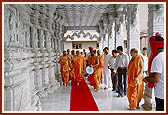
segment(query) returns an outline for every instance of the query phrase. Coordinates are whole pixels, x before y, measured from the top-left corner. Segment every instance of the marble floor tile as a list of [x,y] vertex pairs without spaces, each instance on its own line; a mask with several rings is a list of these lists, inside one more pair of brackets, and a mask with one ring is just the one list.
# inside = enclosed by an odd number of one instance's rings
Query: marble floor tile
[[[110,88],[106,90],[103,89],[104,86],[102,85],[100,85],[100,88],[98,92],[95,92],[93,88],[94,87],[92,87],[88,85],[96,103],[99,109],[99,111],[131,111],[129,110],[128,109],[128,101],[127,96],[125,96],[122,98],[118,98],[117,96],[118,94],[116,92],[112,91],[112,88]],[[62,86],[59,87],[53,94],[49,95],[43,99],[41,99],[41,103],[42,111],[70,111],[70,100],[71,90],[71,86],[69,85],[68,87]],[[140,109],[136,111],[145,111],[140,105]],[[155,101],[153,97],[152,102],[155,107]],[[143,98],[140,103],[141,106],[144,102]]]
[[43,99],[41,99],[41,105],[42,111],[69,111],[70,109],[70,102],[71,88],[70,86],[66,87],[64,86],[60,86],[54,93],[50,95]]

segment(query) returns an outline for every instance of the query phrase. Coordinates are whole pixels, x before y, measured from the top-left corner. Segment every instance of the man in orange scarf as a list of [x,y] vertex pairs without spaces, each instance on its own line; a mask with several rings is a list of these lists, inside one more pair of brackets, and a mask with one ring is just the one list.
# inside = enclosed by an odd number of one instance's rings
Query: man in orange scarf
[[86,66],[86,62],[84,56],[80,55],[80,51],[78,50],[77,49],[76,54],[78,55],[74,56],[73,60],[73,64],[75,76],[76,77],[75,79],[75,83],[77,83],[77,85],[80,85],[78,84],[84,80],[82,72],[83,72],[84,69],[85,71]]
[[98,55],[97,57],[93,50],[91,50],[91,54],[92,55],[88,56],[88,64],[91,68],[92,66],[94,70],[93,74],[89,75],[88,80],[90,83],[90,85],[94,87],[95,91],[98,91],[99,87],[98,74],[98,68],[99,62]]
[[98,72],[98,79],[100,83],[102,83],[104,79],[104,73],[103,69],[104,63],[104,55],[101,54],[100,50],[98,50],[97,53],[99,59]]
[[139,54],[138,56],[138,51],[134,48],[132,48],[130,53],[132,57],[132,58],[129,63],[127,72],[128,78],[128,84],[127,95],[129,103],[129,109],[132,110],[137,109],[139,108],[139,104],[142,98],[144,89],[144,84],[143,80],[144,76],[143,77],[144,65],[143,59]]
[[63,85],[66,84],[66,88],[68,86],[69,78],[69,71],[70,69],[68,63],[67,55],[66,51],[63,51],[63,56],[60,56],[59,62],[61,65],[61,69],[60,70],[62,78],[63,84]]

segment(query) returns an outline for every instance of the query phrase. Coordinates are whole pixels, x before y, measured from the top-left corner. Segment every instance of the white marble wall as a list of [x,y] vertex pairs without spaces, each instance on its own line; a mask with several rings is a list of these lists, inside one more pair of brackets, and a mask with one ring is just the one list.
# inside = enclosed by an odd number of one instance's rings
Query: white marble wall
[[[58,58],[60,55],[61,50],[57,46],[57,42],[61,39],[56,36],[60,33],[59,28],[55,28],[51,25],[59,24],[60,23],[55,21],[51,15],[52,13],[50,10],[49,6],[45,5],[34,5],[36,4],[28,5],[17,5],[13,4],[9,5],[6,4],[4,8],[4,68],[4,111],[36,111],[41,109],[40,104],[40,98],[42,98],[53,92],[60,85],[59,80],[60,75],[59,71]],[[54,30],[58,31],[58,32],[54,34]]]

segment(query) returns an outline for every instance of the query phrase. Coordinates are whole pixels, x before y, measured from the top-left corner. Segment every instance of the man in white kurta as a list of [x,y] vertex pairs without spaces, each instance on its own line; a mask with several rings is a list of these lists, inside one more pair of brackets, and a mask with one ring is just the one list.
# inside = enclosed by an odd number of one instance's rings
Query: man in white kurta
[[107,46],[106,48],[105,46],[104,51],[105,49],[104,53],[105,51],[104,58],[104,68],[103,66],[104,74],[104,82],[105,86],[104,89],[107,89],[112,87],[111,76],[111,70],[109,68],[111,54],[109,54],[109,50]]
[[147,52],[147,48],[145,46],[142,51],[142,54],[140,54],[142,57],[144,61],[144,73],[143,71],[145,78],[147,76],[148,70],[148,61]]

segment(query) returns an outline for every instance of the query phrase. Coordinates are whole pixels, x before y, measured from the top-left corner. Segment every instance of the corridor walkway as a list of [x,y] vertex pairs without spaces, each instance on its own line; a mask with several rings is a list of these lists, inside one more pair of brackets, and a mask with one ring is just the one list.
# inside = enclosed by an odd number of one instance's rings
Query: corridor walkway
[[[131,111],[129,110],[128,109],[128,103],[127,96],[125,96],[122,98],[117,98],[117,93],[113,92],[112,89],[105,90],[103,89],[103,85],[100,85],[100,90],[97,92],[94,91],[93,87],[92,87],[88,85],[89,88],[96,103],[98,107],[99,111],[109,111],[113,112],[120,111]],[[71,85],[67,86],[69,87],[61,86],[56,90],[53,94],[43,99],[41,99],[41,103],[42,111],[70,111],[71,91]],[[145,111],[140,105],[140,109],[135,111]],[[144,101],[143,98],[140,104],[141,106],[144,102]],[[152,100],[153,106],[155,102],[153,98]],[[154,107],[153,110],[154,112]]]

